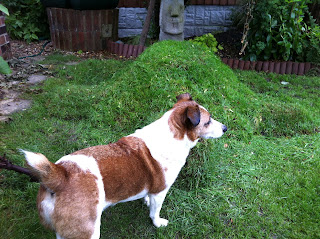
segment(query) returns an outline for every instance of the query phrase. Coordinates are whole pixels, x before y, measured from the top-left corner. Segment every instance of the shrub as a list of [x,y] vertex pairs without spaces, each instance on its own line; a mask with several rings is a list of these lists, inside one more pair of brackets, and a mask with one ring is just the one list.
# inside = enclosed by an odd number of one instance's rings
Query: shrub
[[7,29],[9,34],[12,39],[26,40],[28,42],[39,39],[39,37],[49,37],[49,30],[46,13],[44,8],[40,1],[41,0],[19,0],[21,1],[13,0],[3,0],[2,3],[9,9],[10,15],[6,17],[6,23]]
[[215,53],[219,51],[217,50],[221,50],[224,48],[220,45],[218,45],[218,43],[215,37],[210,33],[204,35],[196,37],[190,41],[203,46],[206,46]]
[[[319,57],[312,57],[313,54],[317,55],[320,54],[320,49],[319,45],[320,41],[319,32],[319,27],[315,22],[311,16],[307,4],[311,2],[310,0],[273,0],[269,1],[257,1],[252,13],[253,18],[250,24],[250,30],[248,36],[248,53],[246,57],[253,61],[274,59],[278,60],[309,61],[314,61],[319,59]],[[308,21],[306,20],[309,15]]]
[[307,29],[306,34],[309,41],[309,43],[306,48],[306,61],[311,62],[320,63],[320,26],[316,24],[314,20],[312,19],[313,20],[310,27],[309,26],[305,29]]

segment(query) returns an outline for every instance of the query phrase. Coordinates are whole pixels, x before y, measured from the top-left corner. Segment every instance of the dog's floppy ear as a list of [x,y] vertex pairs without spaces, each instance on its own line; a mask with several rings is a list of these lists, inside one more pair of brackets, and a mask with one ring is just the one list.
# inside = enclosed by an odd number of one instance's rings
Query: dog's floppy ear
[[198,105],[194,105],[196,106],[191,106],[187,107],[186,111],[187,119],[191,124],[193,127],[197,126],[200,122],[200,110]]
[[180,100],[188,101],[189,99],[191,102],[192,98],[191,95],[188,93],[183,93],[185,94],[181,94],[176,97],[178,103]]

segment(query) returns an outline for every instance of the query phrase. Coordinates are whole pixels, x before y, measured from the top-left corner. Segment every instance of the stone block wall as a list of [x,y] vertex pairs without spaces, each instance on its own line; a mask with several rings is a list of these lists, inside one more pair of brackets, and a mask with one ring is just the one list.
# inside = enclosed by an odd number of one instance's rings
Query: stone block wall
[[118,34],[119,38],[129,37],[131,36],[140,35],[143,27],[144,21],[146,17],[147,13],[147,9],[145,8],[129,8],[125,7],[127,8],[119,8],[119,17],[118,30]]
[[[191,5],[186,7],[185,12],[185,17],[184,36],[185,38],[202,35],[210,32],[219,31],[225,31],[230,28],[232,23],[230,18],[233,10],[238,6],[220,5]],[[119,25],[118,34],[120,38],[133,36],[141,34],[142,29],[147,12],[147,9],[143,8],[119,8]]]
[[213,32],[218,31],[226,31],[232,25],[231,16],[233,10],[237,6],[229,6],[201,5],[190,5],[185,10],[185,21],[184,32],[185,38],[195,36],[199,36],[204,34]]
[[1,55],[4,59],[8,59],[12,58],[11,50],[10,45],[9,36],[8,36],[5,24],[5,17],[4,13],[0,11],[0,57]]

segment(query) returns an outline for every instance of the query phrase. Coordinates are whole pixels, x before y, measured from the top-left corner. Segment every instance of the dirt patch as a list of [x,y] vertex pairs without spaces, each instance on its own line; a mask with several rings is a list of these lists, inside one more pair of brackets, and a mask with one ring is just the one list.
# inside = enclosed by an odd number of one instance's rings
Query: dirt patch
[[236,30],[229,30],[225,32],[221,32],[214,35],[217,40],[218,43],[222,45],[223,49],[224,50],[219,50],[218,55],[222,58],[227,58],[240,59],[241,56],[239,54],[240,51],[242,46],[241,43],[242,34],[240,31]]
[[52,44],[46,44],[46,47],[44,48],[45,41],[27,44],[26,42],[20,41],[11,41],[11,48],[13,59],[8,61],[10,67],[12,71],[11,75],[0,75],[0,122],[6,122],[11,120],[10,115],[15,112],[27,109],[31,106],[31,101],[20,98],[22,94],[27,91],[30,87],[43,81],[48,77],[52,76],[54,74],[46,66],[38,64],[37,62],[43,59],[54,51]]
[[[11,120],[10,115],[15,112],[26,109],[31,106],[31,102],[21,98],[22,94],[30,89],[30,86],[41,83],[49,77],[53,77],[54,73],[53,74],[54,67],[51,65],[45,65],[37,63],[42,60],[47,56],[55,52],[60,52],[66,55],[74,55],[82,59],[122,59],[106,51],[92,52],[85,52],[81,51],[75,52],[62,51],[54,49],[52,43],[47,41],[42,41],[29,43],[29,44],[23,41],[11,40],[11,48],[13,59],[9,60],[8,62],[13,73],[9,75],[0,75],[0,122],[6,122]],[[71,65],[78,64],[78,62],[70,62],[65,65]]]

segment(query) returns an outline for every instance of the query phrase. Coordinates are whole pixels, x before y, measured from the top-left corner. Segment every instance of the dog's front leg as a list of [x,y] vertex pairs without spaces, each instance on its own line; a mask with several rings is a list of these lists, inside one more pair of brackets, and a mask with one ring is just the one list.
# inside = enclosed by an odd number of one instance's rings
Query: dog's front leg
[[150,212],[150,218],[152,219],[154,226],[159,227],[163,226],[167,226],[168,222],[168,220],[163,218],[160,218],[160,212],[163,202],[168,191],[169,190],[165,190],[157,194],[149,194]]

